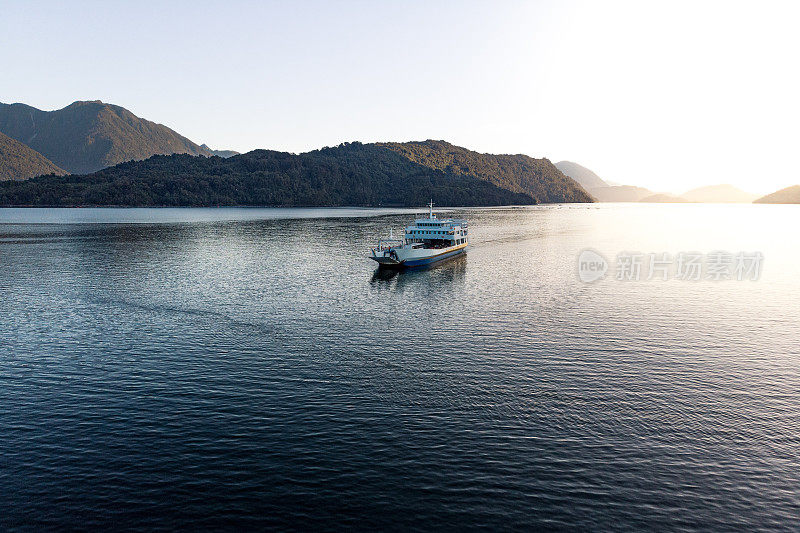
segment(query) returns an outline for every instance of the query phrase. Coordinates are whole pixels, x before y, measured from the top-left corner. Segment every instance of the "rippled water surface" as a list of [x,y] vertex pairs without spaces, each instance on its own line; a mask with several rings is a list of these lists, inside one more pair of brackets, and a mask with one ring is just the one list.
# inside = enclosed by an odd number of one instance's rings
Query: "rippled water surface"
[[[0,525],[37,528],[137,527],[445,528],[698,529],[789,529],[797,526],[800,509],[800,262],[795,231],[800,210],[796,206],[601,205],[455,211],[470,219],[472,243],[467,255],[434,269],[381,275],[364,255],[378,237],[410,219],[407,210],[0,210]],[[617,281],[610,278],[588,285],[577,280],[576,255],[588,246],[613,259],[619,252],[761,251],[765,257],[760,281]]]

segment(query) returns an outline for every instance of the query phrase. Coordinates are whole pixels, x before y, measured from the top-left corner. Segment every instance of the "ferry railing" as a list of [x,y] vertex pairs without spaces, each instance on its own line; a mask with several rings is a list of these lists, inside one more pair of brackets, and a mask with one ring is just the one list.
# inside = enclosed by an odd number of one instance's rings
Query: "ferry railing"
[[397,246],[403,246],[405,240],[401,239],[380,239],[378,242],[378,246],[373,250],[380,252],[385,251]]

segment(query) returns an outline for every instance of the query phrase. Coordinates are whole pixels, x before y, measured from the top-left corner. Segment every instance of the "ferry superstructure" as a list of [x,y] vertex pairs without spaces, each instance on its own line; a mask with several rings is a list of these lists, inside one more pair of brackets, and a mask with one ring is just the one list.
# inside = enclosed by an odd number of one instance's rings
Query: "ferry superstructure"
[[402,239],[395,239],[391,234],[389,239],[382,239],[378,241],[377,247],[373,248],[370,258],[379,263],[380,267],[393,268],[412,267],[432,264],[456,256],[465,252],[468,245],[468,225],[466,220],[449,218],[438,218],[433,212],[433,202],[429,206],[429,212],[427,218],[418,218],[410,225],[405,228],[404,235]]

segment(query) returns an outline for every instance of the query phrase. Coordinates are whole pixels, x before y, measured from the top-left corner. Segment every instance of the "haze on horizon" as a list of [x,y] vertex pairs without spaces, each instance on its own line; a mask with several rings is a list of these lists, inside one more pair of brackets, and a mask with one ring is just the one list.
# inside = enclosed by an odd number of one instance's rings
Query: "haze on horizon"
[[98,99],[126,107],[139,116],[165,124],[198,143],[245,152],[259,147],[299,152],[349,141],[441,139],[485,153],[519,153],[581,163],[607,180],[676,193],[707,184],[730,183],[748,191],[766,193],[800,182],[794,155],[800,140],[800,75],[794,65],[800,37],[795,28],[800,6],[789,2],[736,3],[730,2],[485,2],[338,3],[177,2],[142,2],[130,3],[3,2],[0,23],[0,102],[23,102],[42,109],[59,109],[74,101]]

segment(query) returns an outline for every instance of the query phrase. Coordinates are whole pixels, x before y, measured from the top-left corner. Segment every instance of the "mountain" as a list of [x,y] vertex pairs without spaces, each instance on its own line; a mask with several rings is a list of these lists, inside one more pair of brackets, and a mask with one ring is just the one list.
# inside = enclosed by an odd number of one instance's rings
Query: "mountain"
[[567,161],[560,161],[554,165],[565,175],[576,181],[587,190],[592,188],[605,187],[609,186],[610,184],[601,179],[597,174],[585,167],[573,162]]
[[765,204],[800,204],[800,185],[795,185],[777,191],[762,197],[755,200],[754,203]]
[[691,190],[681,195],[684,198],[691,202],[714,203],[749,203],[754,201],[759,196],[741,190],[731,185],[726,184],[701,187]]
[[662,193],[650,195],[638,201],[640,202],[647,203],[686,203],[687,201],[685,198]]
[[364,144],[356,142],[299,154],[259,150],[225,159],[220,157],[198,157],[182,154],[155,156],[143,161],[123,163],[92,174],[61,177],[43,176],[25,181],[0,183],[0,205],[35,205],[206,206],[231,205],[296,206],[421,206],[431,199],[440,206],[516,205],[555,202],[591,202],[592,198],[574,181],[566,177],[546,159],[535,159],[522,155],[499,155],[481,154],[440,141]]
[[202,148],[210,152],[210,156],[211,155],[217,156],[225,158],[231,157],[236,155],[240,155],[240,153],[236,151],[230,150],[215,150],[211,149],[208,145],[202,143],[201,148]]
[[211,152],[201,147],[167,127],[138,117],[124,108],[99,101],[78,101],[62,109],[53,111],[43,111],[24,104],[0,104],[0,132],[32,148],[67,172],[81,174],[90,173],[125,161],[145,159],[156,154],[184,153],[210,156]]
[[585,167],[576,163],[568,161],[562,161],[554,164],[564,175],[568,176],[576,181],[581,185],[598,201],[603,202],[636,202],[641,201],[645,198],[654,196],[653,192],[645,188],[626,185],[619,185],[608,182],[599,177],[596,173]]
[[593,188],[589,189],[590,194],[596,198],[599,202],[637,202],[647,197],[654,195],[654,193],[646,188],[624,185],[610,186]]
[[442,141],[427,140],[423,142],[391,143],[376,143],[377,147],[388,149],[426,168],[458,175],[473,176],[493,184],[502,189],[531,196],[535,203],[551,203],[592,201],[590,195],[573,180],[565,176],[547,159],[537,159],[524,155],[504,155],[482,154]]
[[41,175],[50,174],[62,175],[66,172],[54,164],[41,154],[21,143],[5,135],[0,132],[0,181],[9,180],[22,180]]

